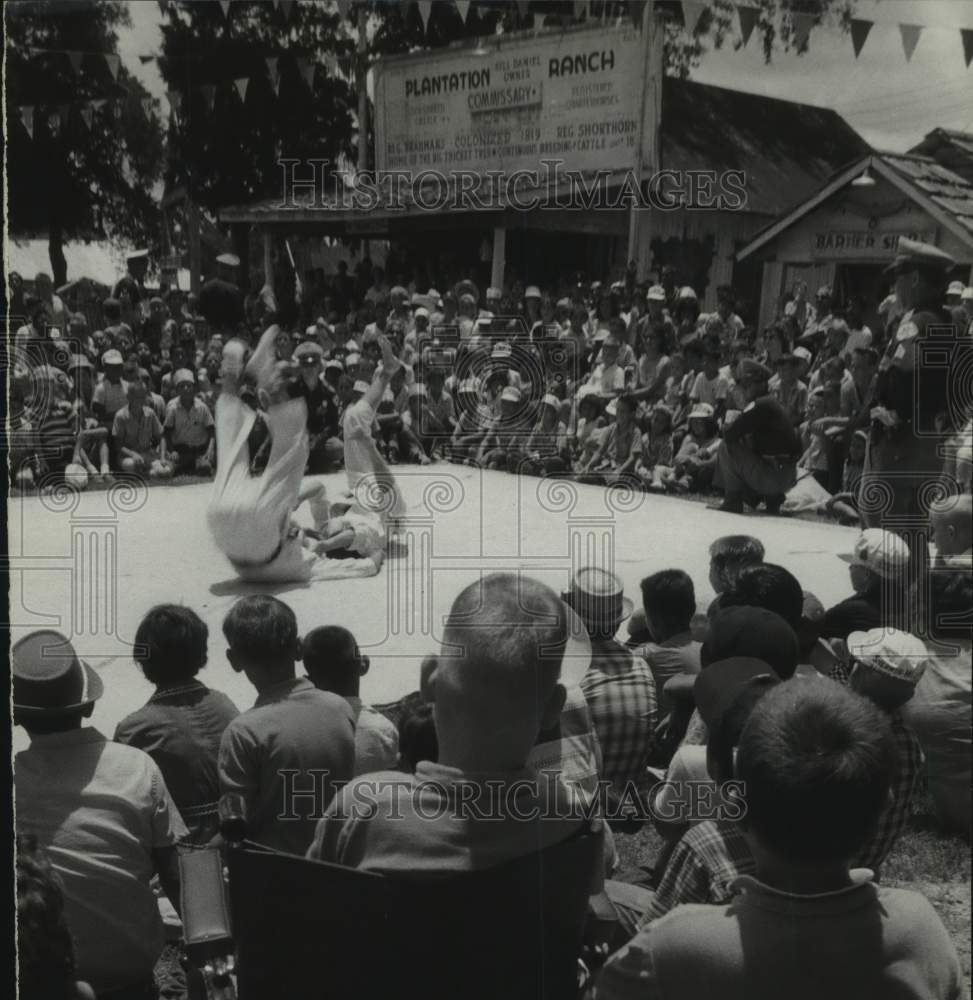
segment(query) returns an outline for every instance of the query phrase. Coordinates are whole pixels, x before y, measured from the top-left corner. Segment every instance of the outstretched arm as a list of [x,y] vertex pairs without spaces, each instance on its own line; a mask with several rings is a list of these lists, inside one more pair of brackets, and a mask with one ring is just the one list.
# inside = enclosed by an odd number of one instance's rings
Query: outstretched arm
[[391,379],[401,366],[401,363],[394,353],[387,337],[380,335],[378,339],[382,350],[382,367],[375,375],[369,389],[361,399],[374,411],[382,399]]

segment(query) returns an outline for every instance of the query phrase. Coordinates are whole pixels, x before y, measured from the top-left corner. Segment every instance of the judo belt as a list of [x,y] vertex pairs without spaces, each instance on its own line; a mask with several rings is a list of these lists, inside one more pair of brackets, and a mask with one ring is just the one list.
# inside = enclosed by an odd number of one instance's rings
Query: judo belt
[[255,561],[245,560],[241,560],[229,557],[231,563],[236,567],[246,569],[257,569],[268,565],[278,558],[288,538],[283,538],[271,555],[265,559]]

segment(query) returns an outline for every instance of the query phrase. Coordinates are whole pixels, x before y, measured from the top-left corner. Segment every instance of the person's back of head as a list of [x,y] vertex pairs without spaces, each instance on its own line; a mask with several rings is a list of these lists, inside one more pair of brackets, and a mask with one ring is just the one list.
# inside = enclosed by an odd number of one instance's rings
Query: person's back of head
[[779,615],[766,609],[748,606],[737,606],[720,611],[713,617],[700,651],[700,662],[704,670],[714,663],[737,657],[747,657],[761,660],[769,665],[781,680],[786,680],[793,676],[799,661],[800,650],[797,634]]
[[192,679],[207,662],[208,627],[191,608],[173,604],[163,604],[151,608],[143,618],[137,629],[134,641],[134,658],[142,670],[147,680],[156,685],[169,685],[187,682]]
[[795,680],[770,690],[754,709],[742,733],[737,751],[736,776],[743,784],[746,813],[743,823],[755,846],[759,870],[760,855],[765,851],[780,862],[803,866],[847,864],[873,835],[888,797],[897,755],[888,719],[873,704],[838,684],[830,682],[811,683]]
[[540,732],[548,730],[560,713],[565,693],[558,681],[573,616],[554,590],[531,578],[513,573],[489,574],[464,589],[455,599],[445,625],[441,652],[423,663],[423,694],[434,703],[441,762],[455,767],[460,760],[466,769],[510,771],[522,768]]
[[729,590],[721,598],[720,605],[721,609],[737,606],[759,607],[775,612],[797,632],[801,629],[803,617],[804,599],[803,591],[797,579],[786,569],[776,564],[763,563],[743,567]]
[[418,764],[423,761],[438,762],[438,745],[433,706],[425,702],[419,702],[404,712],[398,722],[400,766],[414,773]]
[[360,679],[367,668],[367,659],[361,656],[356,639],[350,631],[340,626],[325,626],[314,629],[305,636],[302,643],[303,661],[308,677],[319,689],[332,692],[345,697],[355,697],[359,695]]
[[223,632],[228,644],[227,658],[234,670],[246,672],[252,680],[258,675],[269,680],[273,678],[284,680],[294,677],[294,664],[301,654],[296,617],[291,608],[278,599],[268,595],[254,595],[240,598],[231,608],[224,619]]
[[687,573],[678,569],[668,569],[654,573],[641,581],[643,607],[648,625],[654,641],[660,642],[672,636],[689,630],[693,616],[696,611],[696,600],[693,582]]
[[734,771],[734,755],[746,724],[760,700],[775,686],[780,683],[775,674],[768,673],[753,677],[744,684],[727,706],[709,725],[706,745],[707,761],[707,770],[713,780],[721,784],[732,779]]
[[16,842],[18,994],[24,1000],[74,1000],[78,997],[91,995],[80,990],[76,978],[75,957],[71,935],[65,918],[63,890],[46,854],[40,850],[34,835],[19,834]]
[[709,551],[710,559],[710,581],[716,594],[722,593],[731,587],[737,576],[744,567],[763,563],[765,552],[764,546],[757,538],[747,535],[731,535],[718,538],[711,544]]

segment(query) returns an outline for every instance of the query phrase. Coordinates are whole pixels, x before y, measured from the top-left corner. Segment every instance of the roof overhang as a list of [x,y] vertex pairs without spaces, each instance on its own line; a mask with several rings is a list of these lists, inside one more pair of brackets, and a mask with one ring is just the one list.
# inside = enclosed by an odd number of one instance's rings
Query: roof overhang
[[922,207],[925,211],[964,244],[973,249],[973,236],[965,227],[914,184],[910,182],[884,160],[880,153],[872,153],[841,171],[813,195],[793,209],[789,213],[760,232],[736,254],[736,260],[743,261],[771,242],[794,224],[824,203],[836,193],[848,185],[867,168],[902,192],[906,196]]

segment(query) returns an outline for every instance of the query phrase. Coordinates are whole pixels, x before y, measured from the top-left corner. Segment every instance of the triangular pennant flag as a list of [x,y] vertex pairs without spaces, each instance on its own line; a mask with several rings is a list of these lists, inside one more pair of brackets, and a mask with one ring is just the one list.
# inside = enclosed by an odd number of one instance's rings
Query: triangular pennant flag
[[315,65],[309,59],[303,58],[296,58],[297,67],[302,78],[309,89],[313,92]]
[[166,96],[172,112],[177,115],[181,114],[182,104],[182,96],[181,92],[172,90],[174,91],[168,91]]
[[746,5],[738,5],[737,10],[739,17],[743,46],[746,47],[757,23],[759,16],[759,8]]
[[89,102],[92,109],[96,112],[100,111],[104,107],[106,103],[106,99],[95,99]]
[[587,0],[574,0],[573,7],[573,16],[575,20],[581,20],[585,17],[588,7]]
[[855,57],[858,58],[872,27],[874,22],[864,19],[852,18],[850,24],[851,35]]
[[76,75],[80,75],[84,53],[79,51],[69,51],[67,54],[69,62]]
[[106,64],[113,78],[117,80],[120,66],[120,57],[115,54],[105,54],[105,58]]
[[919,39],[920,34],[922,30],[922,26],[909,24],[899,24],[903,47],[907,61],[910,61]]
[[242,78],[238,78],[234,80],[234,85],[237,91],[241,103],[244,103],[246,99],[246,95],[249,81],[249,78],[244,77]]
[[209,111],[213,110],[215,103],[216,86],[212,84],[205,84],[207,85],[202,85],[200,89],[206,102]]
[[269,77],[270,77],[272,84],[278,77],[278,57],[266,57],[265,60]]
[[965,64],[968,69],[971,64],[973,60],[973,29],[965,28],[960,29],[964,52]]
[[80,109],[80,114],[84,123],[89,131],[91,130],[93,121],[93,109],[90,104],[86,105],[82,105]]
[[697,0],[683,0],[682,4],[685,28],[693,35],[696,31],[701,17],[707,6],[706,2],[697,2]]
[[795,48],[799,51],[804,49],[807,45],[809,38],[810,32],[815,22],[815,16],[811,14],[799,12],[791,12],[791,23],[793,34]]
[[424,33],[428,27],[428,23],[431,12],[432,5],[431,0],[419,0],[417,5],[423,26]]
[[150,97],[142,98],[141,105],[146,118],[151,118],[154,108],[154,100]]
[[455,5],[458,13],[462,21],[466,23],[471,5],[470,0],[455,0]]
[[337,5],[339,16],[343,19],[348,15],[350,8],[350,0],[337,0]]
[[232,0],[219,0],[222,11],[225,18],[229,17],[229,13]]
[[34,106],[21,106],[19,110],[22,123],[31,139],[34,137]]

